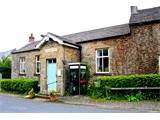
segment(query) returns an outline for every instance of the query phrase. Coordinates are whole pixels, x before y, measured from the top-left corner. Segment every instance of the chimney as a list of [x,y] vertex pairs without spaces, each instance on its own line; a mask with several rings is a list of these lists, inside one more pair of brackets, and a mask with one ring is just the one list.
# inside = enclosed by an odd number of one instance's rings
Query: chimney
[[31,36],[29,38],[29,43],[33,43],[35,39],[33,35],[33,33],[31,33]]
[[132,6],[130,7],[131,9],[131,14],[137,14],[138,12],[138,7],[136,6]]

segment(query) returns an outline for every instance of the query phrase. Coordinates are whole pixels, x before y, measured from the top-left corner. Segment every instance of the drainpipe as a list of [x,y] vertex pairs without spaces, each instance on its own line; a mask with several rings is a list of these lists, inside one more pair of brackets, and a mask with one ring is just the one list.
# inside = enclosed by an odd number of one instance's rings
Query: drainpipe
[[82,47],[81,46],[79,47],[80,51],[80,57],[79,58],[81,63],[82,59]]

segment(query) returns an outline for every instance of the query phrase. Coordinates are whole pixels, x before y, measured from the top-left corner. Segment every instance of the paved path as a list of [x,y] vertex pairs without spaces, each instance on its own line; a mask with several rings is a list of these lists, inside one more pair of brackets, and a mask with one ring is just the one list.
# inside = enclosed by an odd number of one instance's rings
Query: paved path
[[3,113],[43,113],[41,112],[46,113],[117,113],[122,112],[120,113],[133,112],[146,112],[146,111],[128,110],[110,109],[96,108],[98,107],[92,106],[74,105],[59,103],[53,103],[45,101],[29,99],[24,99],[23,97],[19,96],[12,95],[6,94],[0,94],[0,112]]
[[61,101],[61,102],[69,104],[84,105],[88,105],[95,106],[100,108],[109,109],[113,109],[130,110],[134,110],[138,112],[138,111],[145,112],[159,112],[160,114],[160,101],[143,101],[135,102],[119,101],[111,101],[113,100],[109,101],[110,100],[103,101],[92,99],[90,97],[78,95],[79,96],[66,96],[57,98]]

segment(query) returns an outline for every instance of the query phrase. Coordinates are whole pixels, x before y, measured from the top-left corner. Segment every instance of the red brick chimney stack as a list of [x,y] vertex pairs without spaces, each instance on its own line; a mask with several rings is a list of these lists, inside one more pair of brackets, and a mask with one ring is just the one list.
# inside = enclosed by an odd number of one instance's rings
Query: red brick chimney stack
[[31,33],[31,36],[29,38],[29,43],[33,43],[35,40],[34,35],[33,37],[33,33]]

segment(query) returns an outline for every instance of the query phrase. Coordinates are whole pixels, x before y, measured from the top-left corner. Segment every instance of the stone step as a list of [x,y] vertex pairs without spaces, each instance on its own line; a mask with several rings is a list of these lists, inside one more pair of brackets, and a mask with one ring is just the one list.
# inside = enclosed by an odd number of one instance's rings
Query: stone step
[[37,94],[36,97],[39,98],[50,99],[49,95]]

